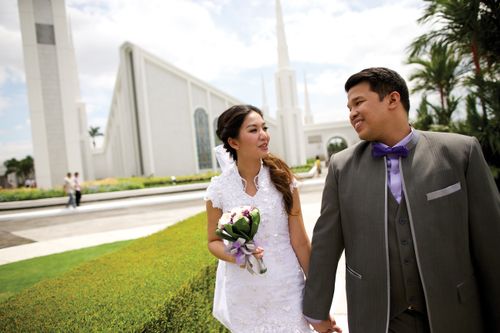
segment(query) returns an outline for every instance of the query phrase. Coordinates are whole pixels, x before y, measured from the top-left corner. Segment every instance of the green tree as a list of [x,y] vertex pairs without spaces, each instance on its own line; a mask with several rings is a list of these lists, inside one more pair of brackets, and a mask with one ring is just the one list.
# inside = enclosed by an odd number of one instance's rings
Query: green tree
[[465,121],[452,125],[455,130],[476,136],[481,144],[486,159],[496,176],[497,185],[500,187],[500,135],[500,37],[500,7],[497,0],[424,0],[426,7],[423,15],[417,22],[424,23],[429,23],[435,28],[415,39],[409,48],[409,57],[419,57],[430,52],[431,45],[438,44],[446,45],[455,52],[455,55],[461,59],[467,72],[462,79],[462,84],[468,88],[469,92],[465,105],[467,114]]
[[12,159],[7,160],[3,163],[6,168],[5,176],[12,173],[16,173],[16,176],[19,172],[19,168],[20,160],[19,162],[16,158],[12,158]]
[[103,136],[104,134],[100,132],[100,128],[101,127],[97,126],[96,127],[90,126],[88,133],[89,135],[92,139],[93,146],[95,149],[96,144],[95,142],[95,138],[99,136]]
[[347,144],[344,139],[343,139],[339,137],[335,137],[331,139],[330,139],[327,145],[327,149],[328,157],[329,157],[335,153],[336,153],[346,148],[347,148]]
[[24,159],[19,162],[19,171],[21,176],[25,179],[31,177],[34,173],[34,161],[32,157],[28,155]]
[[422,130],[429,130],[434,123],[432,116],[429,112],[428,107],[429,102],[427,100],[427,96],[423,95],[419,106],[416,111],[417,111],[417,119],[411,124],[416,128]]
[[32,157],[28,155],[23,160],[18,160],[15,158],[10,159],[4,162],[4,166],[6,167],[5,177],[6,176],[11,173],[15,173],[18,179],[18,183],[23,181],[27,178],[32,177],[34,173],[34,161]]
[[410,56],[407,62],[409,64],[414,64],[418,66],[410,75],[409,80],[415,83],[415,85],[411,92],[437,93],[440,102],[439,106],[431,105],[426,98],[426,102],[434,111],[435,119],[437,124],[448,126],[451,121],[451,117],[458,105],[459,99],[451,94],[460,81],[460,76],[464,73],[460,67],[460,60],[447,45],[434,43],[430,46],[429,53],[420,57],[416,56]]

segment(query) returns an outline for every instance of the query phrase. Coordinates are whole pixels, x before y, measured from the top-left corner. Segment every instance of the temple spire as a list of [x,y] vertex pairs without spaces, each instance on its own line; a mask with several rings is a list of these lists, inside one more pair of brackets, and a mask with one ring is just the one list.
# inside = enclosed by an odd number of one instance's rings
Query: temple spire
[[304,72],[304,82],[305,106],[304,105],[305,112],[305,116],[304,123],[306,124],[310,124],[314,123],[314,119],[311,110],[309,97],[307,83],[306,75]]
[[268,104],[266,91],[265,87],[265,83],[263,75],[261,75],[262,94],[262,105],[261,109],[264,114],[264,116],[268,116],[269,114],[269,106]]
[[276,0],[276,12],[277,26],[276,31],[277,35],[278,53],[278,68],[290,68],[290,63],[288,53],[288,49],[287,45],[285,32],[283,19],[281,7],[280,0]]
[[278,67],[275,75],[277,115],[278,122],[281,133],[282,150],[279,153],[291,167],[306,164],[303,122],[303,118],[302,111],[298,105],[297,85],[295,71],[291,68],[288,53],[280,1],[276,0],[277,39],[278,49]]

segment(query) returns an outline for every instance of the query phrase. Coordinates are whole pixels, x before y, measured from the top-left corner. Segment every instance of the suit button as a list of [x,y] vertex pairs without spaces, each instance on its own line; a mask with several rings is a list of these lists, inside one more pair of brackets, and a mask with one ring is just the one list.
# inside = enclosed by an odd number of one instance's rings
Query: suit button
[[408,265],[409,264],[411,260],[407,258],[406,257],[403,261],[405,265]]
[[405,246],[408,245],[408,241],[407,240],[403,240],[402,239],[401,244]]
[[399,220],[399,224],[403,225],[407,223],[407,219],[406,218],[402,218]]

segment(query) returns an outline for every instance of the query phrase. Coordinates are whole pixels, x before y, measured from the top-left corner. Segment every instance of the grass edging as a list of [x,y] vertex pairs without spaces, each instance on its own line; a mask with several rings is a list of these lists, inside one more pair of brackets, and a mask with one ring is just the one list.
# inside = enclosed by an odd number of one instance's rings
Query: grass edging
[[73,250],[41,257],[32,258],[7,264],[0,265],[0,303],[17,294],[23,290],[29,288],[38,283],[44,280],[57,277],[80,265],[85,262],[118,250],[130,244],[134,240],[125,240],[81,249]]
[[[197,326],[200,331],[206,331],[207,325],[216,331],[223,330],[211,315],[215,260],[206,247],[206,214],[201,213],[153,235],[135,241],[123,249],[87,262],[56,278],[43,281],[0,304],[0,331],[13,332],[96,332],[151,331],[161,323],[169,326],[171,321],[192,327]],[[188,304],[184,303],[188,296],[192,299]],[[194,323],[186,323],[192,317]]]

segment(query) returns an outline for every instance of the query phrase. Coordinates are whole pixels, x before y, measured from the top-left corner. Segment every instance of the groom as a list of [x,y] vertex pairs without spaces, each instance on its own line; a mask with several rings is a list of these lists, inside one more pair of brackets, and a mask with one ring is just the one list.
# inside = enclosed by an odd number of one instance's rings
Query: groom
[[386,68],[369,68],[351,76],[345,84],[351,123],[362,141],[356,145],[334,155],[331,160],[323,194],[321,213],[314,230],[310,265],[303,303],[303,311],[318,332],[331,332],[335,324],[329,318],[338,260],[345,249],[349,333],[414,332],[500,332],[500,196],[476,138],[454,134],[417,131],[408,125],[409,95],[405,81],[395,72]]

